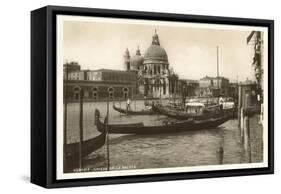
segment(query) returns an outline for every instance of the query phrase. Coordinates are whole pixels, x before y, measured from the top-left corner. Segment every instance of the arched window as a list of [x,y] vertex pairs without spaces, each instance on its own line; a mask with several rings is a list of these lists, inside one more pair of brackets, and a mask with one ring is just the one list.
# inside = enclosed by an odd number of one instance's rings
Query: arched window
[[115,88],[112,87],[108,88],[108,90],[109,98],[112,99],[114,98],[114,89]]
[[163,94],[166,95],[166,81],[164,79],[163,84]]
[[129,95],[129,90],[130,89],[126,88],[121,89],[123,90],[123,95],[124,99],[127,99]]
[[80,86],[76,86],[73,88],[74,94],[74,99],[78,100],[79,98],[79,93],[81,89],[81,87]]
[[99,89],[97,87],[93,87],[92,90],[92,94],[91,98],[96,99],[98,98],[98,93]]
[[114,92],[114,88],[111,87],[109,88],[108,89],[109,92]]

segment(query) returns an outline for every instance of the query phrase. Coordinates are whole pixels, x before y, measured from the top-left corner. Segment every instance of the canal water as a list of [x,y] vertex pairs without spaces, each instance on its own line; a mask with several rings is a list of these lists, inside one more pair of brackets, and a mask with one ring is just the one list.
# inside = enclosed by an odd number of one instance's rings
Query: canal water
[[[131,169],[163,168],[168,167],[183,167],[203,165],[213,165],[217,164],[216,152],[220,147],[224,147],[224,164],[237,164],[246,162],[244,153],[241,142],[237,119],[233,119],[216,128],[194,131],[189,131],[180,133],[168,134],[140,135],[109,134],[110,166],[111,170]],[[96,108],[100,110],[103,119],[106,114],[106,102],[85,102],[83,106],[84,112],[83,124],[84,126],[84,140],[94,137],[100,134],[96,128],[94,120],[95,119],[94,112]],[[144,122],[145,125],[154,125],[159,124],[168,119],[166,116],[157,115],[141,116],[124,116],[112,109],[113,102],[109,102],[109,123],[125,123]],[[252,162],[263,162],[263,131],[262,127],[258,122],[259,115],[250,118],[250,125],[252,156]],[[79,138],[79,103],[69,103],[67,117],[67,143],[77,142]],[[105,170],[107,166],[107,159],[106,144],[102,148],[91,154],[85,160],[84,167],[93,171]],[[131,105],[132,110],[139,110],[144,109],[144,101],[133,101]],[[115,102],[115,105],[125,108],[125,102]]]

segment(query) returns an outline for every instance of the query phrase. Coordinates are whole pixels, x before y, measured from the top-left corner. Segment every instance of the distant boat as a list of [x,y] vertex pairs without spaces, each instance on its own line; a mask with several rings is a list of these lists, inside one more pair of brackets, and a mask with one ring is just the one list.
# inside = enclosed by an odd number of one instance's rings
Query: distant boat
[[[204,129],[214,128],[222,124],[228,120],[228,118],[224,117],[218,117],[220,118],[209,119],[197,121],[190,119],[183,121],[167,121],[160,125],[150,126],[146,126],[141,122],[142,123],[124,124],[119,124],[121,125],[116,124],[114,125],[110,124],[106,127],[109,133],[122,134],[148,134],[169,133],[182,132],[186,131]],[[105,128],[105,122],[100,121],[100,114],[98,110],[96,110],[96,121],[97,129],[102,132]]]
[[170,102],[168,103],[174,107],[181,107],[182,106],[182,102],[178,101],[169,101]]
[[142,110],[136,111],[135,111],[123,109],[119,107],[116,107],[113,103],[113,109],[116,110],[116,111],[126,115],[152,115],[157,114],[151,110],[153,109]]
[[221,116],[221,112],[219,110],[219,106],[215,105],[217,106],[206,107],[204,108],[201,106],[198,107],[198,112],[193,112],[191,113],[186,111],[180,110],[175,110],[168,107],[164,107],[164,106],[157,104],[159,105],[153,105],[152,108],[153,111],[166,116],[179,120],[186,120],[192,118],[196,120],[208,119],[212,118],[216,118]]

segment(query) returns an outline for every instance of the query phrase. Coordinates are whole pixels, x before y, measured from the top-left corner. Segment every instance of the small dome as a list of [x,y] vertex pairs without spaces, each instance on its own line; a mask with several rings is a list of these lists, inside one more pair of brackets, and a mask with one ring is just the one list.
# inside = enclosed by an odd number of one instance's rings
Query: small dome
[[139,68],[139,65],[140,67],[143,63],[144,59],[141,55],[139,48],[138,46],[136,53],[136,55],[132,57],[130,61],[131,69],[135,69],[135,70]]

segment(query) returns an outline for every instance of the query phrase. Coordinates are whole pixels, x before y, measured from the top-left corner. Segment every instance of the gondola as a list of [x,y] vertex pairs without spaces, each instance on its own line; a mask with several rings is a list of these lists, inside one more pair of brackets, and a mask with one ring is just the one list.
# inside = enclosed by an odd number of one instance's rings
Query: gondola
[[[105,143],[106,137],[106,133],[104,129],[102,130],[98,130],[102,133],[96,137],[86,140],[83,141],[81,157],[83,158],[102,147]],[[80,142],[76,142],[74,143],[70,143],[66,145],[66,169],[69,170],[73,170],[74,168],[78,168],[79,161],[80,155],[79,150],[79,146]]]
[[[183,121],[168,121],[162,124],[163,125],[150,126],[146,126],[142,123],[128,124],[114,125],[108,124],[107,129],[108,133],[123,134],[147,134],[168,133],[183,132],[185,131],[203,129],[214,128],[222,124],[228,120],[228,118],[226,117],[221,117],[217,118],[209,119],[198,121],[191,119],[190,119]],[[105,122],[100,121],[100,118],[99,114],[97,114],[96,117],[96,121],[97,129],[102,132],[105,128]],[[96,114],[100,112],[97,109]]]
[[116,111],[126,115],[152,115],[157,114],[151,110],[145,110],[135,111],[123,109],[119,107],[116,107],[113,103],[113,109],[116,110]]
[[[221,116],[221,112],[217,110],[206,109],[202,112],[196,113],[187,113],[183,111],[175,110],[170,108],[164,107],[158,104],[159,105],[154,105],[152,106],[152,110],[157,113],[160,114],[179,120],[186,120],[191,118],[195,120],[202,120],[207,119],[220,117]],[[212,109],[214,108],[213,106]]]

